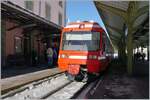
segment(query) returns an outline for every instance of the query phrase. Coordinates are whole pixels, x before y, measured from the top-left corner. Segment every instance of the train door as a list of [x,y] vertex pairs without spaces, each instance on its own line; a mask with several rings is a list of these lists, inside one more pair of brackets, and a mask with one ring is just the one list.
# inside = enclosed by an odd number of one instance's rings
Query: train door
[[102,36],[102,55],[101,55],[103,59],[101,60],[102,64],[102,69],[104,70],[106,66],[106,35],[103,31]]

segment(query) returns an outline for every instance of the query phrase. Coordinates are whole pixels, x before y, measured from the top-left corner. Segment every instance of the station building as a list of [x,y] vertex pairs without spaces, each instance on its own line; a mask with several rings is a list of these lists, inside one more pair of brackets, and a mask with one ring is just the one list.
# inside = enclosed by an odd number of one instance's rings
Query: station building
[[38,64],[42,64],[46,63],[45,58],[45,50],[49,47],[56,46],[59,48],[60,35],[62,27],[65,25],[66,11],[66,2],[65,0],[61,1],[57,0],[58,1],[52,0],[23,0],[19,0],[21,1],[15,0],[5,0],[1,1],[1,39],[1,60],[2,68],[6,66],[14,65],[18,65],[20,66],[28,64],[32,64],[32,58],[34,55],[33,51],[36,52],[38,59]]
[[63,26],[65,25],[66,9],[66,4],[65,0],[19,0],[21,1],[15,0],[6,0],[12,2],[14,4],[19,6],[32,12],[37,15],[46,19],[56,24]]

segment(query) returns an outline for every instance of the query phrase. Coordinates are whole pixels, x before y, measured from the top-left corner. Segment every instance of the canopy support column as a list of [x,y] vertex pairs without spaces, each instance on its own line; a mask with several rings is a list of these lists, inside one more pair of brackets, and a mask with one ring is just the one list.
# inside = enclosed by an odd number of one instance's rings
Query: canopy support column
[[133,37],[132,36],[130,26],[128,29],[127,42],[127,53],[128,51],[127,60],[127,70],[129,75],[133,74],[132,73],[133,61]]

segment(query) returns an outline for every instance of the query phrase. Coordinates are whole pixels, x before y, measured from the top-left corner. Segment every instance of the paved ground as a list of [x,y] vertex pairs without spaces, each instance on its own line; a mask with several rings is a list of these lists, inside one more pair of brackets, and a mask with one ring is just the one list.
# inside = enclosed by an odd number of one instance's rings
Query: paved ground
[[39,65],[37,66],[12,66],[6,67],[1,69],[1,78],[3,79],[4,78],[13,77],[19,75],[21,75],[34,72],[43,70],[48,69],[55,68],[53,67],[47,67],[47,65]]
[[149,74],[149,61],[136,61],[134,64],[133,71],[135,76],[144,76]]
[[30,82],[34,82],[33,81],[41,79],[61,72],[60,71],[58,68],[54,68],[50,69],[47,69],[43,70],[30,73],[20,75],[14,76],[16,77],[5,78],[1,80],[1,89],[3,93],[4,91],[7,92],[7,91],[17,87],[20,86],[21,86]]
[[[133,69],[134,75],[132,76],[128,76],[126,72],[126,68],[124,66],[120,66],[117,62],[112,65],[106,74],[105,79],[100,86],[99,86],[93,96],[89,95],[88,98],[95,99],[103,99],[101,98],[114,99],[115,98],[122,99],[120,98],[129,99],[129,98],[136,99],[134,98],[139,99],[137,98],[142,99],[149,98],[149,63],[145,61],[146,62],[136,62]],[[35,67],[13,67],[2,69],[2,78],[6,79],[13,76],[22,75],[26,73],[31,73],[42,70],[47,69],[51,68],[50,67],[42,66],[39,66]]]
[[93,99],[104,99],[102,98],[109,99],[142,99],[148,99],[149,97],[149,76],[147,72],[149,67],[148,64],[149,66],[148,62],[143,62],[145,63],[137,63],[135,64],[137,69],[134,68],[134,74],[133,76],[129,76],[126,74],[125,67],[121,66],[117,66],[117,64],[113,65],[108,71],[105,77],[103,78],[105,79],[102,83],[96,90],[93,96],[89,95],[88,98]]

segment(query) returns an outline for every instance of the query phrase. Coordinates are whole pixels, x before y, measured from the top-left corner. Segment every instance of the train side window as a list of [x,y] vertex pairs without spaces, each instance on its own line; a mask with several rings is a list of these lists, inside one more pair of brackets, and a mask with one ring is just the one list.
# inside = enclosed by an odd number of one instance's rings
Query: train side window
[[105,33],[103,33],[102,36],[102,46],[104,52],[105,50],[105,42],[106,36],[105,38]]
[[103,45],[103,51],[105,51],[105,42]]

